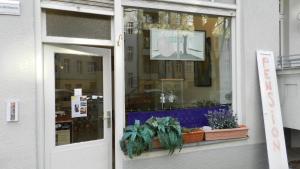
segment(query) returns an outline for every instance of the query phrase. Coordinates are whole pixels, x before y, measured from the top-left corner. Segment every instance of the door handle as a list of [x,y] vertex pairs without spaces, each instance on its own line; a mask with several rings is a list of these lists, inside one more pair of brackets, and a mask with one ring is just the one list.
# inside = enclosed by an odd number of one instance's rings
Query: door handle
[[111,128],[111,111],[107,111],[105,117],[104,115],[103,120],[107,120],[107,128]]

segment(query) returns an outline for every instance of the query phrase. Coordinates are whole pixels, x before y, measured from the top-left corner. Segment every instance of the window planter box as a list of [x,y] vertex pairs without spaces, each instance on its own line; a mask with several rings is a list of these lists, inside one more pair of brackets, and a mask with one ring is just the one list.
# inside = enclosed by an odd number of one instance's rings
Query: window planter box
[[198,130],[186,133],[183,133],[183,143],[186,144],[199,142],[204,141],[204,134],[205,132],[201,129]]
[[248,135],[248,129],[245,125],[241,125],[239,128],[227,129],[218,129],[209,131],[205,131],[205,139],[206,141],[219,140],[233,139],[238,138],[246,138]]
[[158,138],[154,138],[153,142],[152,143],[152,148],[157,149],[161,148],[163,146],[161,146]]
[[[186,133],[183,133],[182,135],[183,139],[183,143],[186,144],[195,143],[199,142],[204,141],[204,138],[205,132],[201,129],[198,130]],[[155,149],[157,149],[161,148],[161,146],[158,138],[155,138],[152,143],[152,147]]]

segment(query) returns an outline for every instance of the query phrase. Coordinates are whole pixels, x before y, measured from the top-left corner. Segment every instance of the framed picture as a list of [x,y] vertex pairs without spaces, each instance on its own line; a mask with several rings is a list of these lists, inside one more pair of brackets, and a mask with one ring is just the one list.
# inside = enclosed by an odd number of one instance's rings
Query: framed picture
[[193,61],[205,61],[205,39],[206,35],[204,31],[192,31],[176,30],[162,29],[152,28],[150,31],[150,38],[151,36],[150,45],[150,60],[172,60]]
[[211,40],[208,36],[208,38],[206,38],[205,60],[203,61],[195,61],[194,64],[194,85],[197,87],[210,87],[212,84],[212,80],[211,59]]

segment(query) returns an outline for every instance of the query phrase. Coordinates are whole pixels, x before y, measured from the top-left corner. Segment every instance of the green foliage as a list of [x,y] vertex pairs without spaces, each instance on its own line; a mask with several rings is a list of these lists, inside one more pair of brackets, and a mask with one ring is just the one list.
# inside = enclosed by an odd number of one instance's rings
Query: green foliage
[[152,148],[152,143],[154,135],[155,134],[151,128],[150,128],[146,125],[140,125],[140,122],[136,120],[134,125],[128,126],[124,129],[124,133],[122,138],[120,142],[121,150],[131,158],[135,157],[133,156],[138,156],[144,152],[145,151],[147,151]]
[[233,114],[232,110],[220,109],[221,110],[217,110],[209,112],[208,113],[207,117],[208,119],[209,126],[213,128],[211,129],[225,129],[236,128],[238,127],[237,116],[238,115],[233,115]]
[[123,152],[131,158],[141,155],[143,152],[151,150],[154,137],[158,137],[160,143],[162,147],[169,150],[169,154],[172,155],[177,148],[182,149],[183,144],[181,128],[180,123],[176,119],[169,117],[160,118],[156,118],[152,117],[152,118],[148,119],[144,125],[140,125],[140,122],[137,120],[134,125],[127,126],[124,130],[123,136],[120,141],[120,145]]
[[207,100],[200,100],[196,102],[195,105],[196,107],[201,108],[206,108],[215,107],[221,104],[215,101]]
[[176,149],[177,148],[182,149],[183,144],[181,128],[180,124],[176,119],[169,117],[159,118],[153,117],[149,119],[148,119],[146,123],[154,132],[155,130],[155,137],[156,135],[159,139],[160,143],[162,147],[169,150],[169,154],[172,155]]

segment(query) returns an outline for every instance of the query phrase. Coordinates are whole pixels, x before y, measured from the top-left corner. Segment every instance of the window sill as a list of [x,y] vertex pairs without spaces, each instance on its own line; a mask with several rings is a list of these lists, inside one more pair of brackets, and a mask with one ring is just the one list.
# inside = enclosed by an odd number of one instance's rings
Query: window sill
[[[182,149],[180,152],[177,150],[175,151],[173,155],[176,155],[188,153],[195,152],[203,150],[208,150],[213,149],[230,147],[235,146],[241,146],[246,144],[249,137],[247,137],[245,138],[232,139],[224,140],[207,141],[197,142],[199,143],[184,144]],[[155,149],[150,152],[143,153],[143,154],[137,157],[135,157],[132,159],[131,159],[127,156],[125,156],[125,161],[134,160],[140,160],[144,159],[155,158],[159,157],[168,156],[168,150],[160,149]]]

